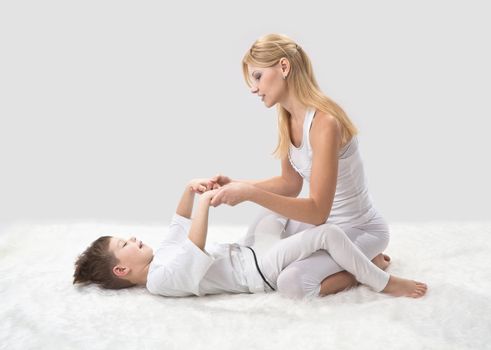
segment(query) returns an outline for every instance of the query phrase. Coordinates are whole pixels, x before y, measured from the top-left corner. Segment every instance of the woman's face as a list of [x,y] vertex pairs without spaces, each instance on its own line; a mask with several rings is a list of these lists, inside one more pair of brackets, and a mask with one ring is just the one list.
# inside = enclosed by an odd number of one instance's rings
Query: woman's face
[[286,85],[280,65],[279,63],[275,66],[266,68],[256,67],[248,65],[248,70],[252,80],[251,92],[258,95],[264,103],[266,107],[270,108],[283,100],[284,96],[286,96]]

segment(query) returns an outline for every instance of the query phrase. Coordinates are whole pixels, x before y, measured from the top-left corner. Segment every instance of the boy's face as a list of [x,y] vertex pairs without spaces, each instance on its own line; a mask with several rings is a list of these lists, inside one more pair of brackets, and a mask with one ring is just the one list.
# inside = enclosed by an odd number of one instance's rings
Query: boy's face
[[109,247],[109,251],[112,252],[119,261],[119,265],[129,268],[131,270],[138,271],[149,264],[152,260],[153,256],[153,251],[151,247],[144,244],[139,240],[134,237],[127,239],[116,237],[111,237]]

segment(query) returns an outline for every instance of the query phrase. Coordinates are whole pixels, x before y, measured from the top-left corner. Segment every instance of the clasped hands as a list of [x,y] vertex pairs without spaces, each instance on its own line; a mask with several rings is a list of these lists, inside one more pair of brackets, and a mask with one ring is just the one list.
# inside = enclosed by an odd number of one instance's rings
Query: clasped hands
[[216,207],[222,204],[233,206],[249,199],[249,196],[254,187],[252,184],[234,181],[229,178],[229,177],[219,174],[210,178],[193,179],[189,182],[189,187],[192,192],[200,194],[206,194],[206,198],[211,200],[210,205]]

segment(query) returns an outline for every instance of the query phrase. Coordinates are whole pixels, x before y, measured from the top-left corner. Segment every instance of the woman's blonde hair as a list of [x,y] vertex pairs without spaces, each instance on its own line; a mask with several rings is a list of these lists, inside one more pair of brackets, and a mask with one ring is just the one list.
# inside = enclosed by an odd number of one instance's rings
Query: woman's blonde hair
[[[318,85],[315,78],[310,60],[302,48],[286,35],[276,34],[270,34],[257,39],[245,55],[242,61],[243,74],[247,84],[251,87],[253,83],[248,70],[248,65],[264,68],[272,67],[279,63],[280,59],[286,57],[290,63],[290,71],[286,79],[286,82],[300,102],[304,105],[329,114],[336,118],[342,126],[342,140],[343,144],[358,132],[355,126],[340,106],[324,94],[323,94]],[[278,158],[284,158],[288,153],[290,141],[289,118],[291,117],[288,111],[278,104],[277,108],[278,114],[278,123],[279,135],[278,144],[272,155]]]

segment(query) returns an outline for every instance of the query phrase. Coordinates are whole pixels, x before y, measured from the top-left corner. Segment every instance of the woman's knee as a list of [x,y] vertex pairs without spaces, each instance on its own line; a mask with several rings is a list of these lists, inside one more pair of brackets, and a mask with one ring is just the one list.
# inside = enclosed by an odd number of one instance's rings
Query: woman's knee
[[390,238],[390,236],[389,232],[375,232],[377,233],[372,233],[375,235],[376,239],[376,244],[375,242],[376,247],[375,251],[379,254],[386,250],[388,246]]
[[389,243],[390,235],[389,231],[379,225],[374,227],[344,227],[342,228],[346,233],[350,240],[370,259],[372,259],[379,254],[385,251]]
[[387,247],[389,243],[390,239],[390,230],[389,226],[387,222],[384,218],[380,217],[375,219],[372,223],[364,227],[364,231],[365,231],[375,238],[375,243],[377,247],[377,251],[380,253],[384,251]]

